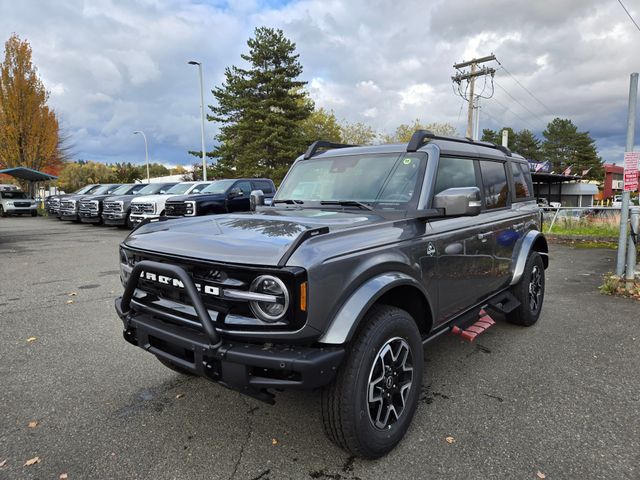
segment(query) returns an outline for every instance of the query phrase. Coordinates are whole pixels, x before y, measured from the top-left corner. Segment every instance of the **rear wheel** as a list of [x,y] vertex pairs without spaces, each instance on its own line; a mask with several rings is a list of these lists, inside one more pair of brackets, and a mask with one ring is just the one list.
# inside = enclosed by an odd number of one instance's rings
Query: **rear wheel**
[[188,370],[181,367],[169,361],[159,357],[156,357],[159,361],[161,363],[166,367],[178,373],[189,376],[193,376],[194,374]]
[[364,326],[349,346],[349,354],[333,383],[322,391],[322,414],[325,431],[330,439],[340,447],[356,455],[371,458],[381,457],[393,449],[405,435],[416,410],[423,370],[423,350],[420,333],[413,318],[405,311],[395,307],[382,305],[373,307],[366,317]]
[[532,251],[529,256],[526,263],[523,274],[518,284],[512,286],[512,292],[521,305],[507,316],[507,320],[511,323],[524,326],[530,326],[537,322],[540,315],[544,298],[545,282],[545,277],[544,266],[542,258],[538,252]]

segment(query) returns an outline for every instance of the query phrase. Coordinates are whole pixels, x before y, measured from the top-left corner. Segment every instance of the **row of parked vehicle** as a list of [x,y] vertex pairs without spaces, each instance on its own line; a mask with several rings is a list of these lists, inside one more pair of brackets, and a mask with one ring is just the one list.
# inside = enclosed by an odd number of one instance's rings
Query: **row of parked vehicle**
[[45,207],[50,216],[55,216],[63,220],[79,221],[85,223],[125,226],[131,227],[145,220],[167,217],[197,216],[250,210],[250,193],[254,190],[261,190],[264,194],[265,202],[269,203],[275,193],[275,185],[270,179],[243,178],[217,180],[208,182],[194,181],[160,183],[118,184],[100,184],[88,185],[71,194],[53,195],[46,198]]

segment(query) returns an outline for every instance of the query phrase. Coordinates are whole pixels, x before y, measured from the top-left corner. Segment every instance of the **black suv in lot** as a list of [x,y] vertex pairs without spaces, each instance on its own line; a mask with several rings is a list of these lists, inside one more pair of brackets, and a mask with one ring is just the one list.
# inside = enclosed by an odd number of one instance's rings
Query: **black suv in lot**
[[167,200],[165,207],[165,216],[169,217],[192,216],[248,211],[250,207],[250,193],[255,190],[261,190],[268,204],[275,194],[275,186],[270,179],[243,178],[241,179],[228,179],[215,181],[197,195],[174,196]]
[[114,305],[124,327],[124,339],[156,356],[165,366],[183,374],[198,375],[271,403],[278,389],[320,389],[322,417],[326,433],[333,442],[356,455],[375,459],[390,451],[404,436],[416,410],[423,377],[423,347],[447,332],[471,341],[500,319],[522,326],[534,325],[541,314],[548,257],[547,243],[540,229],[541,214],[535,200],[527,160],[503,147],[459,138],[439,137],[427,131],[417,131],[408,144],[353,147],[317,141],[292,165],[270,206],[261,206],[264,197],[257,190],[250,195],[256,211],[148,223],[136,228],[120,246],[120,266],[124,292]]

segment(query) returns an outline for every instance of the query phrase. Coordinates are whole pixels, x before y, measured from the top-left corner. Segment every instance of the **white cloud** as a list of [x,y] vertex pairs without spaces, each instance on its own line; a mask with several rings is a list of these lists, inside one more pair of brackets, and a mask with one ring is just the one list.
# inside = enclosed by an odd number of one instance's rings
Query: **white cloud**
[[[187,150],[200,148],[198,71],[185,63],[192,59],[203,61],[207,104],[214,103],[209,90],[223,81],[224,67],[238,63],[255,26],[279,26],[296,43],[311,96],[318,105],[334,110],[339,119],[365,122],[386,133],[413,119],[450,122],[464,133],[466,108],[451,90],[452,63],[494,52],[507,69],[552,111],[545,109],[496,64],[496,80],[517,102],[498,87],[492,100],[483,100],[482,127],[532,128],[539,134],[554,115],[572,118],[581,130],[588,130],[596,137],[606,159],[613,159],[624,144],[628,74],[637,67],[637,32],[617,3],[592,0],[556,0],[549,2],[514,2],[510,0],[485,0],[480,10],[476,0],[380,2],[357,0],[303,0],[282,3],[245,0],[225,3],[173,0],[92,1],[62,0],[51,2],[26,0],[3,3],[0,19],[0,40],[15,32],[32,43],[35,62],[79,158],[94,158],[106,161],[140,161],[140,142],[130,132],[140,128],[147,133],[154,160],[175,164],[194,162]],[[207,148],[211,148],[218,125],[206,122]]]

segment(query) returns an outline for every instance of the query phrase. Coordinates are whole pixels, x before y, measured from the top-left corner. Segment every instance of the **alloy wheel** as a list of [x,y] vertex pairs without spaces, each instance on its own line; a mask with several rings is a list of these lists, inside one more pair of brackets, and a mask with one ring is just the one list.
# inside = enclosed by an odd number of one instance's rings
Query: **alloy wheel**
[[403,414],[413,382],[413,357],[410,346],[404,338],[394,337],[386,342],[379,350],[374,360],[369,376],[367,400],[369,418],[374,427],[381,430],[389,429]]

